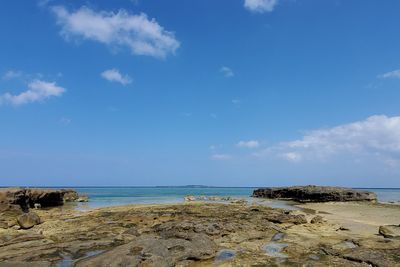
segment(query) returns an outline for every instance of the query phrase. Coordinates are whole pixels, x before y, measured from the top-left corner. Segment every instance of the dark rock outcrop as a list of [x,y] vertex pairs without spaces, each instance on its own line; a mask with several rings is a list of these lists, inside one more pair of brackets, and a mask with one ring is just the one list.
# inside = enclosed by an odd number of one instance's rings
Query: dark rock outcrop
[[376,201],[377,199],[375,193],[370,192],[362,190],[357,190],[349,188],[336,187],[320,186],[313,186],[308,186],[279,187],[264,188],[256,189],[253,193],[253,197],[263,198],[282,199],[288,199],[297,201],[302,202],[318,202],[341,201],[343,202],[348,201]]
[[77,201],[79,198],[78,194],[73,190],[69,189],[68,190],[50,189],[37,189],[15,188],[4,188],[0,190],[0,212],[7,210],[17,209],[21,208],[24,212],[28,212],[29,208],[34,208],[36,203],[41,207],[50,207],[59,206],[63,205],[64,201]]
[[14,210],[18,210],[21,208],[26,209],[28,205],[26,194],[26,190],[18,188],[2,188],[4,189],[0,189],[0,212],[5,211]]
[[27,189],[26,191],[26,195],[29,200],[29,208],[33,208],[35,203],[37,203],[41,205],[41,207],[48,207],[59,206],[63,205],[64,201],[64,195],[62,191],[63,190],[43,189]]

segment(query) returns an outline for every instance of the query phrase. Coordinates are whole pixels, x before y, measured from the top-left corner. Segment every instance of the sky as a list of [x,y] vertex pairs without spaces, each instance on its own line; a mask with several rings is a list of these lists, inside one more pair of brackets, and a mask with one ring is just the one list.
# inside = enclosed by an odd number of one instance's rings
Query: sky
[[75,0],[6,0],[1,3],[0,16],[0,186],[131,186],[178,185],[196,184],[218,186],[277,186],[311,184],[363,187],[400,187],[400,5],[400,1],[356,0],[204,0],[198,1],[176,0],[163,1],[149,0]]

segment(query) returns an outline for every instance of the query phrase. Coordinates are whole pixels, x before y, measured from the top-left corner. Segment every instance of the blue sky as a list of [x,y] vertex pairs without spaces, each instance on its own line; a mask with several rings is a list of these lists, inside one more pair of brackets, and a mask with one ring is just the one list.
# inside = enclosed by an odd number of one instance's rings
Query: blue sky
[[320,184],[373,187],[400,187],[400,34],[398,30],[400,23],[400,1],[243,0],[161,1],[152,0],[80,1],[45,0],[37,1],[14,0],[1,2],[0,21],[0,171],[0,185],[175,185],[198,184],[229,186],[257,186],[303,184]]

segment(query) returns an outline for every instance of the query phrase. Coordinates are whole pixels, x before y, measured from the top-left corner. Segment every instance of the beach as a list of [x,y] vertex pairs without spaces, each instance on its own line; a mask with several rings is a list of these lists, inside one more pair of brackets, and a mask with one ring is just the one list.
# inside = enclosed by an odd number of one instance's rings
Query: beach
[[344,227],[349,229],[352,233],[369,236],[377,234],[377,228],[382,225],[398,225],[400,221],[400,205],[383,204],[375,203],[341,202],[337,203],[309,203],[301,205],[296,205],[296,206],[307,210],[309,209],[328,220],[330,222],[340,224]]
[[296,210],[281,209],[268,207],[259,202],[236,202],[215,203],[199,201],[174,204],[145,205],[141,204],[107,207],[85,210],[77,210],[74,204],[35,210],[42,220],[40,224],[24,231],[16,225],[0,230],[0,266],[40,266],[234,266],[400,266],[400,238],[386,238],[379,234],[379,226],[399,224],[400,206],[366,202],[305,203],[296,205]]

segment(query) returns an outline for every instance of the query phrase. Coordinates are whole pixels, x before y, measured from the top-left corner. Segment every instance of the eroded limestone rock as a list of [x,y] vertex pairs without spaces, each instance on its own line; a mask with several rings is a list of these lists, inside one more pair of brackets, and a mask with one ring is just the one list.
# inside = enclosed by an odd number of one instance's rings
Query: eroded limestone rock
[[28,212],[30,213],[25,213],[17,217],[17,221],[19,225],[22,229],[29,229],[41,223],[41,219],[40,218],[37,214],[33,212]]
[[357,190],[349,188],[336,187],[322,186],[315,186],[310,185],[310,186],[277,187],[265,188],[261,188],[253,191],[253,197],[263,198],[282,199],[289,199],[301,202],[318,202],[341,201],[376,201],[377,197],[375,193],[370,192],[362,190]]
[[380,226],[379,229],[379,234],[387,238],[400,238],[400,225],[386,225],[384,226]]

